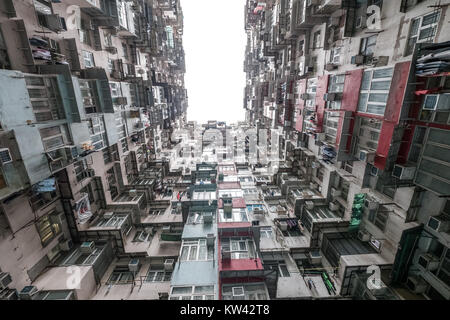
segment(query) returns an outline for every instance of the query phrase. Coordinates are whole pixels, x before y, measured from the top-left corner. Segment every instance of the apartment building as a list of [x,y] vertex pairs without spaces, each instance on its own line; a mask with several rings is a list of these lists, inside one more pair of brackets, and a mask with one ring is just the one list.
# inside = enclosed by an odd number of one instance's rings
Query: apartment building
[[[0,3],[1,91],[2,101],[0,109],[2,166],[0,171],[1,181],[1,238],[0,243],[1,299],[156,299],[168,297],[171,275],[169,270],[177,259],[181,244],[182,216],[177,207],[177,193],[185,187],[175,177],[169,178],[168,162],[156,157],[163,147],[169,147],[171,130],[184,125],[187,106],[187,95],[184,86],[183,16],[179,1],[74,0],[70,1],[30,0],[20,1],[7,0]],[[71,276],[77,277],[79,285],[70,286]]]
[[[183,13],[179,0],[73,0],[62,2],[46,0],[1,1],[0,7],[0,300],[211,300],[450,299],[449,241],[450,223],[449,130],[450,82],[449,1],[315,0],[245,0],[247,44],[244,63],[247,80],[243,104],[247,121],[231,124],[215,119],[202,125],[186,119],[188,97],[184,82]],[[252,162],[254,155],[269,155],[265,161]]]
[[[321,261],[322,267],[336,270],[336,290],[342,296],[355,296],[376,299],[385,294],[388,286],[401,298],[449,299],[448,240],[448,157],[448,99],[449,1],[382,1],[288,0],[258,1],[248,0],[245,5],[247,44],[244,67],[247,77],[244,106],[248,122],[258,128],[281,128],[284,134],[283,145],[290,170],[283,179],[297,185],[287,188],[288,201],[294,206],[295,215],[309,235],[302,252],[312,260]],[[383,284],[372,290],[356,285],[368,277],[364,275],[369,265],[380,266]],[[281,247],[285,249],[294,250],[286,244]],[[301,273],[304,277],[308,272],[306,267]]]

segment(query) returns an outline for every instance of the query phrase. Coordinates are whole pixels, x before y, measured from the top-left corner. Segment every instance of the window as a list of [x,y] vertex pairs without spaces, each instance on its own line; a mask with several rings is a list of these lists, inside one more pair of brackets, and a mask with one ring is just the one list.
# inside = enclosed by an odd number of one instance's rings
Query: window
[[363,76],[358,106],[358,111],[360,112],[380,115],[384,115],[387,102],[393,74],[393,68],[384,68],[380,69],[377,69],[365,71]]
[[91,21],[81,20],[81,29],[79,29],[79,33],[80,39],[81,42],[90,46],[91,44],[90,31],[90,27],[88,27],[88,23],[89,25]]
[[124,43],[122,43],[123,55],[124,58],[127,59],[129,58],[128,53],[128,46]]
[[151,235],[146,232],[147,231],[142,230],[138,230],[135,235],[132,242],[147,242],[151,240]]
[[75,300],[74,297],[73,292],[69,290],[55,290],[53,291],[39,291],[34,297],[33,295],[33,300]]
[[107,47],[111,47],[113,46],[112,42],[112,38],[111,34],[106,31],[103,31],[105,42],[105,46]]
[[377,39],[377,35],[374,35],[369,37],[363,38],[361,40],[360,49],[359,53],[362,55],[368,56],[372,56],[374,52],[376,44]]
[[150,267],[146,276],[145,282],[165,282],[170,281],[172,276],[172,272],[168,271],[165,271],[163,268],[159,267]]
[[[329,93],[342,93],[344,90],[345,78],[345,74],[340,74],[342,75],[330,75],[329,79],[328,90]],[[341,101],[339,99],[335,101],[327,101],[327,108],[332,109],[340,109],[341,105]]]
[[129,271],[128,267],[123,267],[117,266],[114,270],[109,279],[107,283],[109,285],[126,284],[130,284],[134,282],[134,277],[133,272]]
[[107,144],[106,139],[107,139],[105,131],[103,117],[92,117],[88,122],[88,126],[90,134],[90,138],[92,142],[92,144],[95,148],[95,150],[100,150],[106,146],[107,146]]
[[74,163],[74,167],[76,176],[77,182],[79,182],[83,180],[87,177],[87,166],[85,160],[81,160]]
[[114,63],[112,59],[108,58],[108,71],[112,72],[114,69]]
[[260,230],[260,237],[263,238],[271,238],[273,234],[273,232],[271,227],[261,227]]
[[99,112],[98,108],[99,104],[99,99],[96,93],[97,91],[96,86],[96,82],[94,81],[87,80],[83,79],[79,79],[80,88],[83,100],[84,109],[87,114],[95,113]]
[[340,63],[341,47],[336,47],[331,49],[330,62],[334,64],[338,64]]
[[416,127],[412,143],[410,149],[408,157],[408,161],[416,163],[418,162],[422,148],[425,137],[426,131],[426,127],[422,127],[418,126],[419,127]]
[[308,98],[305,103],[305,106],[311,108],[315,108],[315,103],[317,87],[317,80],[316,78],[312,78],[307,80],[307,88],[306,93],[308,94]]
[[41,241],[42,245],[45,246],[51,242],[61,231],[61,226],[58,220],[58,217],[56,213],[51,213],[42,217],[37,221],[36,225]]
[[[204,216],[205,212],[190,212],[186,223],[189,224],[198,224],[203,223],[203,214]],[[213,219],[213,223],[215,219],[215,213],[212,213]]]
[[173,287],[170,297],[170,300],[214,300],[214,285],[207,285],[205,286],[197,286]]
[[426,136],[422,154],[419,162],[418,171],[415,178],[415,183],[438,194],[442,194],[446,195],[450,194],[450,131],[434,128],[430,128]]
[[374,224],[377,228],[384,232],[386,227],[387,222],[389,215],[389,213],[385,211],[381,211],[381,207],[379,210],[371,210],[369,211],[368,220]]
[[410,55],[413,53],[416,43],[420,43],[433,42],[436,34],[437,27],[440,17],[440,10],[426,15],[415,18],[411,22],[410,30],[408,40],[406,45],[405,56]]
[[250,284],[240,285],[236,284],[228,285],[224,285],[222,288],[222,294],[223,300],[267,300],[268,298],[267,291],[264,283],[257,283],[255,284]]
[[232,212],[230,213],[225,213],[223,209],[219,209],[220,221],[221,222],[247,222],[249,221],[246,210],[245,208],[232,208]]
[[45,27],[49,27],[48,26],[46,19],[47,14],[48,15],[52,15],[53,13],[52,7],[50,1],[48,0],[34,0],[34,5],[38,19],[39,23],[40,24]]
[[38,122],[64,119],[65,117],[64,110],[62,106],[59,88],[56,77],[29,76],[25,77],[28,92],[36,120]]
[[318,31],[314,33],[313,40],[313,48],[316,49],[320,48],[321,46],[321,31]]
[[55,127],[51,127],[40,129],[40,133],[43,144],[46,151],[52,150],[65,145],[64,133],[66,133],[61,129],[66,127],[60,126],[53,126]]
[[93,53],[88,51],[82,50],[82,57],[84,62],[85,68],[90,68],[95,67],[94,58],[94,57]]
[[122,153],[124,153],[128,152],[129,149],[128,146],[127,138],[123,138],[121,141],[122,149]]
[[277,270],[279,276],[282,277],[290,277],[290,274],[285,263],[286,262],[282,260],[280,261],[275,261],[269,262],[264,266],[269,270]]
[[242,237],[235,237],[227,239],[223,239],[222,244],[222,249],[226,251],[229,250],[231,253],[231,259],[252,259],[257,257],[257,256],[253,240],[248,238]]
[[214,251],[213,247],[207,247],[206,243],[206,239],[198,239],[200,240],[188,241],[183,241],[181,251],[180,257],[181,261],[199,261],[212,260]]

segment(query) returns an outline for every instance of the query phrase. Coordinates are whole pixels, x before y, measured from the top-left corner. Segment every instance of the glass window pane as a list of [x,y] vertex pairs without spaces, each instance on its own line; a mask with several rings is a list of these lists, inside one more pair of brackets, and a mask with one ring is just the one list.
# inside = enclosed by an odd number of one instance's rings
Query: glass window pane
[[432,129],[430,129],[428,140],[430,142],[434,142],[446,145],[450,145],[450,131],[446,130]]
[[385,103],[387,102],[388,94],[370,94],[369,97],[369,102],[376,102]]
[[373,79],[385,78],[389,78],[392,77],[393,73],[393,68],[385,68],[387,69],[382,69],[374,70],[373,75]]
[[442,164],[427,160],[423,159],[420,165],[420,170],[430,173],[438,177],[446,179],[450,181],[450,167],[447,166]]
[[189,249],[189,247],[187,246],[183,246],[181,256],[181,260],[186,260],[187,258],[188,253]]
[[205,246],[200,246],[199,255],[198,260],[206,260],[207,256],[207,247]]
[[422,23],[422,26],[426,26],[435,23],[437,23],[439,19],[439,12],[435,12],[437,13],[434,13],[424,16]]
[[421,40],[434,37],[435,32],[436,28],[437,27],[429,27],[431,28],[422,29],[420,32],[419,36],[419,40]]
[[196,260],[197,258],[197,246],[192,246],[190,252],[189,256],[189,260]]
[[391,81],[374,81],[376,82],[372,82],[371,86],[371,90],[384,90],[388,91],[390,89]]
[[358,106],[358,111],[363,112],[367,111],[366,110],[366,107],[367,103],[368,95],[367,93],[361,93],[360,96]]
[[370,82],[372,73],[371,71],[365,71],[363,76],[361,90],[368,90],[370,86]]
[[385,106],[381,105],[382,106],[378,105],[368,104],[367,108],[367,112],[370,113],[380,115],[384,115],[385,110]]
[[192,292],[192,287],[190,286],[188,287],[174,287],[172,290],[172,295],[177,294],[191,294]]
[[414,36],[417,35],[420,24],[420,18],[419,18],[412,20],[411,29],[410,36]]

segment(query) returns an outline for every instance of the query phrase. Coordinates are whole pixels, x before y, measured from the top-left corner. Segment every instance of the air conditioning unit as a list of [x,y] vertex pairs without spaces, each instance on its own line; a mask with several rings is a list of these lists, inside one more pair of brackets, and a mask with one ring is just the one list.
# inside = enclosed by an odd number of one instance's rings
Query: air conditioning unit
[[0,272],[0,292],[2,289],[6,289],[8,285],[12,282],[12,279],[9,273],[5,272]]
[[33,295],[37,293],[38,292],[37,287],[33,286],[25,286],[18,294],[20,299],[23,300],[31,300]]
[[366,150],[361,150],[359,154],[359,161],[372,162],[373,162],[375,158],[375,154],[374,152],[370,152]]
[[416,170],[416,167],[407,167],[400,165],[395,164],[392,172],[392,176],[398,179],[403,180],[410,180],[414,179],[415,174]]
[[335,64],[331,63],[327,63],[325,66],[325,70],[328,71],[332,71],[338,68],[339,67]]
[[209,234],[208,233],[206,238],[207,242],[207,246],[213,246],[215,241],[215,235],[212,233]]
[[241,287],[232,287],[232,293],[233,297],[239,298],[243,299],[245,296],[244,291],[244,287],[240,286]]
[[73,244],[72,240],[68,239],[70,240],[66,240],[60,243],[59,244],[60,249],[64,251],[68,251],[72,249],[73,245]]
[[222,260],[231,260],[231,251],[223,249],[222,250],[221,252]]
[[316,265],[321,263],[322,257],[322,256],[319,251],[311,251],[310,253],[309,251],[308,257],[311,264]]
[[340,190],[334,189],[336,188],[331,188],[331,192],[330,193],[333,198],[338,197],[342,194],[342,191]]
[[437,269],[439,266],[439,262],[440,264],[439,258],[429,253],[425,253],[420,255],[419,256],[417,264],[423,268],[424,269],[429,271],[433,271]]
[[427,284],[425,280],[420,276],[409,276],[407,279],[406,285],[410,291],[411,289],[411,291],[416,294],[420,294],[424,293],[427,288]]
[[331,202],[329,204],[329,209],[334,212],[337,211],[338,211],[339,207],[339,205],[337,203]]
[[359,240],[363,242],[368,242],[370,240],[371,236],[369,233],[363,230],[359,230],[357,235]]
[[175,262],[174,259],[166,259],[164,262],[164,270],[167,271],[173,271],[173,267]]
[[131,189],[133,190],[129,190],[129,196],[133,198],[138,196],[138,193],[136,189]]
[[354,55],[356,56],[352,56],[351,60],[351,64],[360,65],[364,64],[365,62],[365,56],[363,55]]
[[313,201],[306,201],[305,204],[307,209],[309,210],[313,210],[315,205]]
[[137,272],[139,271],[140,263],[138,258],[133,258],[135,259],[131,259],[128,264],[129,271],[133,272]]
[[8,148],[0,148],[0,161],[2,165],[4,165],[13,161],[9,150]]
[[103,216],[104,219],[109,219],[113,217],[114,213],[115,212],[108,211],[110,212],[105,212]]
[[203,221],[205,224],[209,224],[212,223],[213,219],[213,213],[211,212],[206,212],[204,213],[203,214]]
[[443,215],[439,215],[441,216],[431,216],[428,221],[427,226],[429,228],[435,231],[440,232],[448,232],[450,229],[450,217]]
[[279,226],[282,231],[287,231],[288,225],[286,221],[279,221]]
[[170,233],[171,229],[171,226],[169,225],[165,226],[163,226],[162,229],[162,233]]
[[379,207],[379,203],[375,201],[373,201],[366,199],[368,200],[365,200],[364,204],[365,208],[369,209],[370,210],[377,210]]
[[94,251],[95,247],[95,245],[94,241],[91,241],[87,242],[83,242],[80,247],[80,251],[83,253],[92,253]]

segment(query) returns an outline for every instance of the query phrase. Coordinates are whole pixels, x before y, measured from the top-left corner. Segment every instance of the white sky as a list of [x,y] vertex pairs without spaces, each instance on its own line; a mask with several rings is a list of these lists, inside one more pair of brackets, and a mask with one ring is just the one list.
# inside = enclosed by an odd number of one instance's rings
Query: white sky
[[243,107],[243,96],[245,84],[245,74],[243,69],[246,40],[246,34],[244,28],[244,0],[180,0],[184,17],[184,28],[183,43],[186,60],[186,69],[185,82],[188,93],[189,103],[187,114],[188,121],[196,121],[203,123],[209,120],[225,121],[229,123],[245,120],[245,113]]

